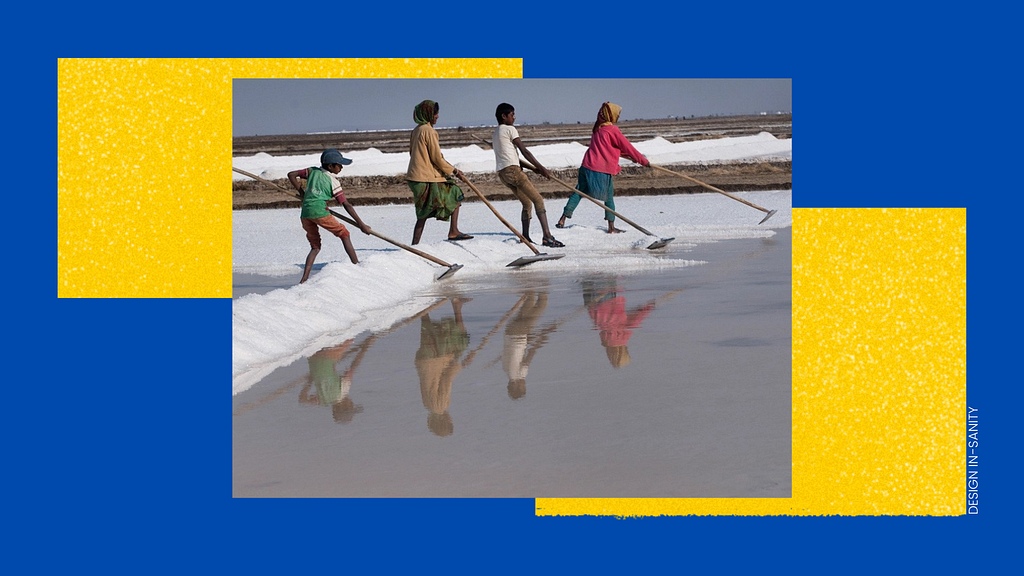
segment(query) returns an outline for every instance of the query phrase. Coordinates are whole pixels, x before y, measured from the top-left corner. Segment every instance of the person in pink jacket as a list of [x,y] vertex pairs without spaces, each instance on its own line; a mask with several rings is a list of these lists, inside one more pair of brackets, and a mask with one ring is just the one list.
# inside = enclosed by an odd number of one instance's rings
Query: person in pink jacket
[[[603,102],[594,126],[589,147],[583,159],[578,175],[577,190],[604,202],[609,209],[615,210],[613,195],[614,191],[612,176],[620,173],[619,158],[626,157],[643,166],[649,166],[649,161],[638,151],[632,145],[616,125],[622,108],[610,102]],[[571,217],[582,197],[574,192],[570,196],[556,227],[565,229],[565,220]],[[619,233],[624,231],[614,226],[615,215],[606,211],[605,218],[608,222],[608,233]]]
[[605,348],[610,363],[616,369],[624,367],[632,361],[627,346],[634,329],[638,328],[655,307],[656,302],[652,300],[642,306],[636,307],[629,311],[626,310],[626,300],[624,296],[619,295],[619,288],[614,278],[595,278],[583,280],[583,295],[584,303],[596,329],[600,330],[600,341]]

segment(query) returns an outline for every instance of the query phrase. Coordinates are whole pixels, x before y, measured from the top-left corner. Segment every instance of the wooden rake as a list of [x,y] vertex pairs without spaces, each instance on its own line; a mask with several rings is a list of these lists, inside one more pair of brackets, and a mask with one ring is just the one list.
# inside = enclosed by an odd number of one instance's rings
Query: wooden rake
[[539,252],[533,244],[519,232],[506,220],[501,215],[478,189],[463,175],[461,178],[470,188],[485,204],[503,224],[507,227],[524,243],[532,250],[535,256],[527,257],[522,257],[506,265],[506,267],[521,267],[539,261],[559,259],[565,256],[562,254],[549,254]]
[[[580,191],[568,183],[553,176],[551,178],[564,187],[598,205],[604,210],[613,214],[646,235],[651,236],[657,236],[646,229],[619,213],[609,208],[598,200]],[[646,248],[650,250],[660,249],[667,245],[676,238],[672,237],[670,238],[660,238]],[[535,167],[527,161],[520,159],[521,165],[529,169],[536,171]]]
[[[440,259],[387,237],[371,229],[369,234],[394,245],[435,263],[449,268],[436,279],[440,280],[451,276],[464,266],[460,264],[450,264]],[[233,171],[277,188],[282,191],[300,199],[302,198],[298,192],[291,190],[256,175],[234,167]],[[355,221],[333,210],[327,209],[331,214],[340,219],[353,225],[357,226]]]
[[663,167],[650,164],[650,167],[659,171],[671,174],[697,184],[703,187],[726,196],[732,199],[752,207],[768,214],[758,223],[762,224],[777,212],[777,210],[769,210],[745,200],[737,197],[724,191],[681,173],[673,171]]

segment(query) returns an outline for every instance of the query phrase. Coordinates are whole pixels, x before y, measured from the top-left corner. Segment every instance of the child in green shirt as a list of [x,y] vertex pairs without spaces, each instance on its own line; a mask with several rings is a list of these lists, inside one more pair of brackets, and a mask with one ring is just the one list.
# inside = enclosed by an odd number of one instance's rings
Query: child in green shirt
[[[329,149],[321,154],[321,167],[311,167],[307,169],[291,171],[287,175],[290,182],[303,196],[300,218],[311,248],[306,258],[304,269],[300,284],[308,279],[315,259],[321,247],[319,228],[323,228],[341,239],[353,265],[358,263],[358,259],[346,227],[329,212],[326,206],[327,201],[333,198],[353,217],[362,232],[369,234],[370,228],[363,222],[345,196],[340,183],[335,176],[343,169],[343,165],[351,164],[352,160],[343,157],[339,150]],[[304,191],[299,179],[308,180]]]

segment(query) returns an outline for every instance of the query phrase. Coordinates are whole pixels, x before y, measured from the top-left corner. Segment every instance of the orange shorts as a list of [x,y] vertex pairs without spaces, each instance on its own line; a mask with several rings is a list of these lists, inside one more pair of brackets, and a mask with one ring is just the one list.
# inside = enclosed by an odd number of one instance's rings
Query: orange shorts
[[305,230],[307,239],[312,249],[321,249],[321,240],[319,228],[323,228],[340,239],[348,238],[350,234],[345,226],[331,215],[319,218],[301,218],[302,227]]

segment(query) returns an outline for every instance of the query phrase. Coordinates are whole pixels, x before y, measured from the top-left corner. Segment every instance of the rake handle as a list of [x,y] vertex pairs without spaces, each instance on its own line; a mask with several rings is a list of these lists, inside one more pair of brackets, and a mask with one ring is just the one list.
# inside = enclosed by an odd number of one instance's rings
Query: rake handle
[[533,251],[535,255],[539,255],[540,253],[531,242],[527,239],[519,232],[506,220],[499,213],[480,191],[463,175],[461,178],[470,188],[487,206],[503,224],[507,227],[524,243]]
[[726,196],[754,208],[766,213],[771,212],[767,209],[759,206],[743,199],[737,197],[729,193],[681,173],[673,171],[663,167],[651,164],[650,167],[663,172],[677,176],[697,184],[703,187]]
[[[598,200],[580,191],[564,181],[553,176],[551,178],[563,186],[584,198],[588,199],[604,209],[604,210],[613,214],[646,235],[651,236],[655,235],[629,219],[608,207]],[[536,171],[535,167],[527,161],[520,159],[521,164],[528,169]]]

